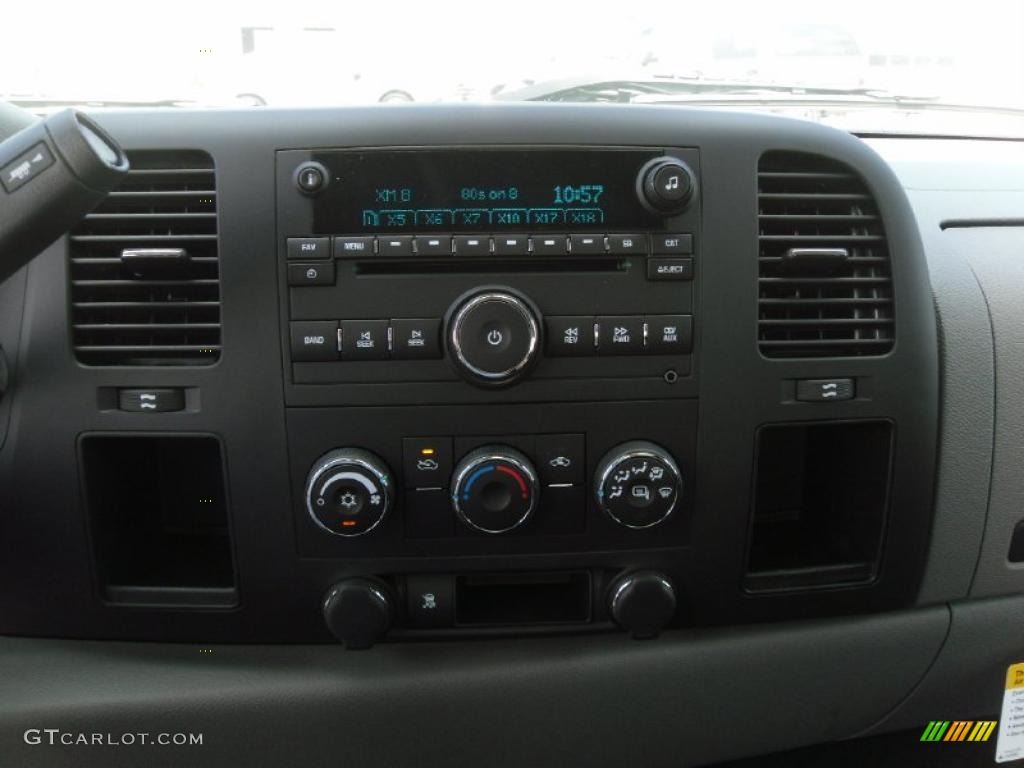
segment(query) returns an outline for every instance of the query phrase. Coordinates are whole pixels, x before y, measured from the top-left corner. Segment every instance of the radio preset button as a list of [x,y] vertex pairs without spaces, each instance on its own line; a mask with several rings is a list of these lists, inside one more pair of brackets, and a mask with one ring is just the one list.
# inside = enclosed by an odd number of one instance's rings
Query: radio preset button
[[554,356],[592,356],[596,354],[594,327],[594,318],[590,316],[545,317],[546,329],[547,354]]
[[571,253],[578,255],[588,255],[605,254],[605,235],[588,235],[574,234],[569,237]]
[[665,233],[652,234],[652,252],[656,254],[681,254],[688,255],[693,253],[693,234]]
[[454,250],[457,256],[478,256],[490,254],[490,239],[488,236],[466,235],[454,236]]
[[334,256],[337,258],[358,258],[372,256],[374,255],[374,236],[340,236],[334,238]]
[[391,236],[381,236],[377,238],[377,244],[378,254],[382,256],[413,256],[413,237],[404,235],[393,235]]
[[525,235],[494,235],[493,240],[494,248],[493,252],[497,255],[527,255],[529,251],[529,238]]
[[288,263],[288,281],[290,286],[314,286],[333,285],[335,281],[335,266],[333,262],[322,262],[318,263]]
[[325,259],[330,257],[330,237],[300,237],[298,238],[287,238],[287,259]]
[[567,235],[535,235],[531,237],[532,253],[539,255],[564,255],[568,253]]
[[388,320],[346,320],[341,322],[341,354],[343,360],[382,360],[388,358]]
[[649,352],[656,354],[689,354],[692,349],[693,319],[692,315],[665,315],[661,316],[651,316],[647,318],[646,346]]
[[391,320],[392,338],[392,355],[394,359],[435,359],[441,357],[440,338],[440,319],[395,319]]
[[415,250],[418,255],[451,255],[452,251],[452,238],[448,236],[427,235],[414,237]]
[[646,235],[614,234],[608,236],[608,249],[609,253],[626,255],[646,253],[647,249]]
[[642,318],[637,316],[613,316],[611,317],[599,317],[596,321],[598,328],[597,337],[598,355],[625,355],[641,353],[644,347],[644,323]]

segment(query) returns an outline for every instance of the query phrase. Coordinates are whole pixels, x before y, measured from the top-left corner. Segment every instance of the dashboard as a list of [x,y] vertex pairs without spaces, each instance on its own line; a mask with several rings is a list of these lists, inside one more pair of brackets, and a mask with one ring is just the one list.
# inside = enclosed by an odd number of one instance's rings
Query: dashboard
[[[384,713],[420,711],[436,731],[461,721],[477,733],[460,760],[483,760],[506,718],[531,704],[525,723],[547,734],[562,721],[571,733],[544,759],[626,760],[643,743],[653,764],[690,764],[917,724],[923,706],[949,705],[950,665],[973,654],[986,681],[1012,660],[1011,619],[1021,612],[1016,475],[1019,337],[1021,154],[1018,143],[855,137],[798,120],[667,107],[513,105],[309,110],[103,112],[93,116],[126,150],[132,168],[121,185],[69,235],[0,286],[0,342],[8,371],[0,419],[0,647],[53,670],[80,663],[79,685],[121,672],[149,698],[138,718],[210,701],[259,666],[267,679],[239,695],[241,711],[275,721],[266,701],[273,691],[298,698],[294,717],[323,725],[331,712],[357,710],[352,727],[338,726],[339,753],[372,765],[412,759],[408,741],[377,749]],[[616,739],[598,736],[617,716],[601,699],[644,701],[647,717]],[[727,746],[709,734],[755,712],[759,722]],[[443,737],[421,764],[450,764],[456,737]],[[992,715],[994,687],[964,703]],[[781,721],[822,707],[832,714],[785,727]],[[539,759],[527,744],[516,743],[507,762]],[[334,737],[321,735],[304,755],[335,748]],[[171,667],[190,683],[171,694]],[[215,658],[193,659],[195,646],[216,648]],[[564,715],[574,696],[599,696]],[[485,693],[496,684],[506,693],[500,705]],[[212,703],[216,723],[232,719]]]

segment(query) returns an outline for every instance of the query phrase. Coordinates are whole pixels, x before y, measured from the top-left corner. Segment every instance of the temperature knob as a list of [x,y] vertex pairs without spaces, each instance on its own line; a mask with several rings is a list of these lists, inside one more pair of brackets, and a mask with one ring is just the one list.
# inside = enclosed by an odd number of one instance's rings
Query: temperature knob
[[317,461],[309,474],[305,494],[307,510],[317,525],[331,534],[351,537],[368,533],[380,524],[393,505],[394,483],[388,466],[374,454],[360,449],[345,448],[330,452]]
[[532,465],[522,453],[506,446],[485,446],[471,452],[460,461],[455,470],[452,486],[452,504],[459,519],[470,528],[487,533],[498,534],[513,530],[527,521],[535,509],[538,496],[538,480]]
[[637,441],[621,445],[608,452],[598,464],[595,475],[595,493],[598,506],[615,521],[629,528],[638,529],[650,528],[666,520],[674,512],[682,491],[683,481],[681,473],[671,455],[661,447],[649,442]]
[[693,173],[683,161],[672,157],[654,159],[642,168],[637,179],[637,193],[642,204],[654,213],[665,216],[676,214],[685,210],[694,195],[696,183]]

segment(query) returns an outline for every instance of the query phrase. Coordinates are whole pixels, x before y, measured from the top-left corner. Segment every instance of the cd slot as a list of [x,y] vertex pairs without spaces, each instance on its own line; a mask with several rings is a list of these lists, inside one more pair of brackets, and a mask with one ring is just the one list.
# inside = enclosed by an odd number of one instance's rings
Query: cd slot
[[630,260],[615,256],[560,257],[510,257],[506,258],[480,257],[463,258],[453,257],[430,259],[421,257],[401,259],[360,260],[355,262],[356,275],[435,274],[470,274],[519,272],[564,273],[568,272],[611,273],[629,271]]

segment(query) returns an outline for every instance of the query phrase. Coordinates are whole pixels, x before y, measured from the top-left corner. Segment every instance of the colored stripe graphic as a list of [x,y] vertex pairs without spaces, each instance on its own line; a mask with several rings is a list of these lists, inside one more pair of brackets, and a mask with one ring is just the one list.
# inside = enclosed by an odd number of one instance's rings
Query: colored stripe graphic
[[954,721],[944,740],[945,741],[962,741],[966,736],[969,728],[973,725],[973,721]]
[[936,742],[940,741],[953,742],[983,742],[988,740],[994,731],[997,721],[930,721],[921,736],[919,741],[926,742]]
[[996,721],[979,721],[968,738],[968,741],[983,742],[988,740],[992,733],[996,725]]
[[949,721],[930,721],[920,739],[922,741],[940,741],[950,725]]

